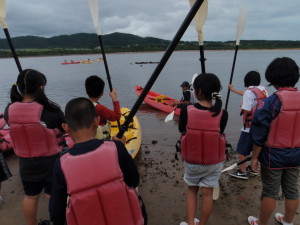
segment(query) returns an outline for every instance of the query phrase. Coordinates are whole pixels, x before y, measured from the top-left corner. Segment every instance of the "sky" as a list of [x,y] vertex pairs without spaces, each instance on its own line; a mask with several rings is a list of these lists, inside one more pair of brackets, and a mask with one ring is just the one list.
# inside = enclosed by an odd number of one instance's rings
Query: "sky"
[[[246,7],[248,14],[246,27],[241,39],[248,40],[300,40],[300,0],[208,0],[208,16],[203,27],[203,31],[204,41],[222,41],[235,40],[240,6]],[[188,0],[99,0],[100,23],[102,34],[107,34],[115,32],[131,33],[143,37],[150,36],[170,40],[172,40],[188,12],[190,8]],[[6,20],[11,37],[32,35],[36,36],[49,37],[65,34],[83,33],[95,33],[88,5],[87,0],[27,0],[23,1],[19,0],[6,0],[7,14]],[[197,41],[197,34],[193,22],[187,30],[182,39],[186,41]],[[4,33],[0,34],[0,38],[5,38]]]

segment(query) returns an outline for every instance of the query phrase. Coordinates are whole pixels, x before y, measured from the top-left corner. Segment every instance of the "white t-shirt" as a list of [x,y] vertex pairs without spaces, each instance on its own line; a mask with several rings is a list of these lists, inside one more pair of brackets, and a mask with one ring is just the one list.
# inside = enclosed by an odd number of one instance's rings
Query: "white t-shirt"
[[[264,86],[251,86],[244,92],[243,97],[243,101],[241,109],[248,110],[246,111],[251,111],[252,108],[256,106],[257,102],[257,100],[256,96],[250,89],[255,87],[259,89],[264,93],[266,97],[268,97],[268,93]],[[250,128],[246,128],[242,127],[241,131],[245,132],[249,132],[250,130]]]

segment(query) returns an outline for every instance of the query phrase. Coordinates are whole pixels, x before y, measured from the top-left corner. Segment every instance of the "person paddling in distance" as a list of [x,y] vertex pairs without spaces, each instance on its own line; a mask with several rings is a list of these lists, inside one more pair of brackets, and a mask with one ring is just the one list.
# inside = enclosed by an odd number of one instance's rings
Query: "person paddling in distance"
[[194,97],[195,99],[193,91],[190,90],[190,84],[186,81],[185,81],[179,86],[181,87],[183,92],[182,91],[183,96],[181,101],[179,101],[177,100],[171,103],[170,106],[176,106],[177,108],[181,108],[185,106],[186,105],[190,104],[194,104],[195,102]]
[[274,59],[267,68],[265,74],[266,79],[277,91],[269,97],[263,100],[263,102],[258,106],[252,121],[251,130],[251,136],[254,144],[254,148],[252,156],[251,165],[254,170],[257,170],[260,161],[260,169],[262,185],[262,191],[259,218],[251,216],[247,219],[251,225],[267,225],[270,217],[274,211],[278,197],[280,186],[283,193],[285,201],[285,214],[275,213],[275,219],[280,223],[284,225],[291,225],[299,204],[299,188],[298,183],[300,163],[300,103],[300,93],[295,86],[299,79],[299,68],[295,61],[287,57],[283,57]]
[[[268,93],[264,86],[260,86],[261,78],[259,73],[255,71],[250,71],[245,75],[244,80],[244,85],[247,89],[244,91],[234,89],[232,84],[228,86],[231,91],[235,93],[243,96],[243,99],[241,107],[241,113],[243,120],[243,125],[238,143],[236,150],[238,154],[239,161],[245,160],[244,159],[251,154],[253,147],[252,141],[250,135],[250,131],[251,121],[256,108],[262,99],[268,97]],[[240,169],[236,170],[229,174],[234,177],[241,179],[248,179],[249,174],[253,175],[257,175],[258,173],[252,170],[250,166],[246,167],[246,163],[240,165]]]
[[[184,180],[188,187],[186,204],[187,218],[187,223],[182,221],[181,225],[194,225],[196,221],[200,225],[206,224],[212,212],[213,204],[213,188],[217,187],[225,159],[225,138],[223,133],[227,123],[228,115],[227,111],[222,110],[222,104],[220,92],[221,88],[220,81],[216,75],[208,73],[198,75],[193,84],[196,98],[198,99],[198,103],[182,108],[179,121],[179,130],[182,135],[181,142],[181,155],[184,162],[185,173],[184,174]],[[200,223],[195,219],[197,204],[197,195],[200,186],[201,192]]]
[[19,157],[19,170],[25,194],[23,202],[23,211],[27,225],[44,225],[49,224],[49,221],[37,222],[37,212],[39,196],[43,189],[47,198],[49,198],[51,190],[52,169],[55,161],[58,158],[63,147],[62,142],[61,135],[64,131],[61,124],[65,122],[64,115],[59,106],[55,103],[49,100],[44,92],[47,81],[45,75],[35,70],[29,69],[25,69],[18,75],[17,82],[12,87],[10,97],[12,103],[8,105],[5,111],[4,117],[7,123],[10,127],[10,132],[14,147],[15,154]]
[[68,102],[65,110],[66,122],[63,126],[66,132],[70,134],[75,143],[73,147],[67,150],[56,162],[54,169],[52,192],[49,207],[51,221],[56,225],[64,225],[66,219],[68,225],[107,224],[140,225],[144,224],[137,194],[135,190],[139,183],[139,173],[131,157],[124,146],[125,140],[124,136],[120,139],[113,137],[115,141],[95,139],[96,132],[99,122],[99,118],[96,114],[95,108],[91,102],[85,98],[77,98]]
[[103,105],[99,103],[99,101],[104,94],[104,90],[105,84],[103,80],[99,77],[95,75],[92,75],[86,79],[85,84],[86,92],[89,98],[93,103],[96,108],[97,115],[100,117],[99,126],[98,128],[96,137],[99,139],[103,139],[110,138],[110,126],[108,122],[109,121],[116,121],[120,119],[121,118],[120,105],[120,104],[117,97],[117,92],[113,89],[109,94],[112,99],[113,103],[114,109],[113,111],[107,108]]

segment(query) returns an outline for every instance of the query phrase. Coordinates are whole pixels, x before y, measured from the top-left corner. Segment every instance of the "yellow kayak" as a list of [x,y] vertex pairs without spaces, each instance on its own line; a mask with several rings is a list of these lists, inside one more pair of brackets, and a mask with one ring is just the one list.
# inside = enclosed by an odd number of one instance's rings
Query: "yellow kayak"
[[[127,150],[132,157],[134,159],[140,149],[141,145],[141,140],[142,136],[140,124],[136,116],[134,116],[133,121],[129,126],[127,131],[124,134],[126,138],[126,142],[125,147],[126,145]],[[125,116],[129,115],[131,109],[123,107],[121,109],[121,113],[122,115],[120,120],[120,124],[123,124],[125,121]],[[117,124],[117,122],[110,122],[111,128],[111,136],[116,136],[119,131]]]

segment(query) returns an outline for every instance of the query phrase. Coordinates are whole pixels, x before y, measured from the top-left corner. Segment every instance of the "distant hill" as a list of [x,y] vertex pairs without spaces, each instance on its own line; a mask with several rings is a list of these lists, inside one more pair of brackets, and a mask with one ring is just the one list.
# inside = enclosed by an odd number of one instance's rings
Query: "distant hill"
[[[48,38],[33,36],[24,36],[12,38],[12,41],[19,56],[30,56],[53,55],[87,54],[99,53],[99,41],[96,34],[82,33],[76,33],[78,34],[56,36]],[[124,33],[113,33],[101,36],[107,53],[114,52],[129,52],[152,51],[165,51],[170,42],[171,41],[152,37],[145,37],[145,38],[135,35]],[[300,41],[289,41],[267,40],[241,40],[240,49],[267,49],[300,48]],[[205,41],[204,45],[206,50],[220,50],[235,49],[235,41]],[[190,42],[181,40],[175,50],[198,50],[199,48],[198,42],[194,41]],[[0,57],[10,57],[11,53],[7,43],[7,40],[2,38],[0,41]]]
[[[96,34],[82,33],[76,33],[78,34],[56,36],[48,38],[43,37],[31,36],[23,36],[11,38],[16,49],[23,49],[56,48],[64,48],[68,49],[77,48],[86,48],[91,49],[99,46],[99,42],[98,38]],[[103,35],[102,38],[105,45],[111,47],[126,46],[130,46],[141,45],[139,46],[148,45],[160,45],[163,43],[169,43],[170,41],[160,39],[151,37],[145,37],[145,38],[130,34],[122,33],[113,33],[111,34]],[[0,39],[0,49],[9,49],[6,39]]]

